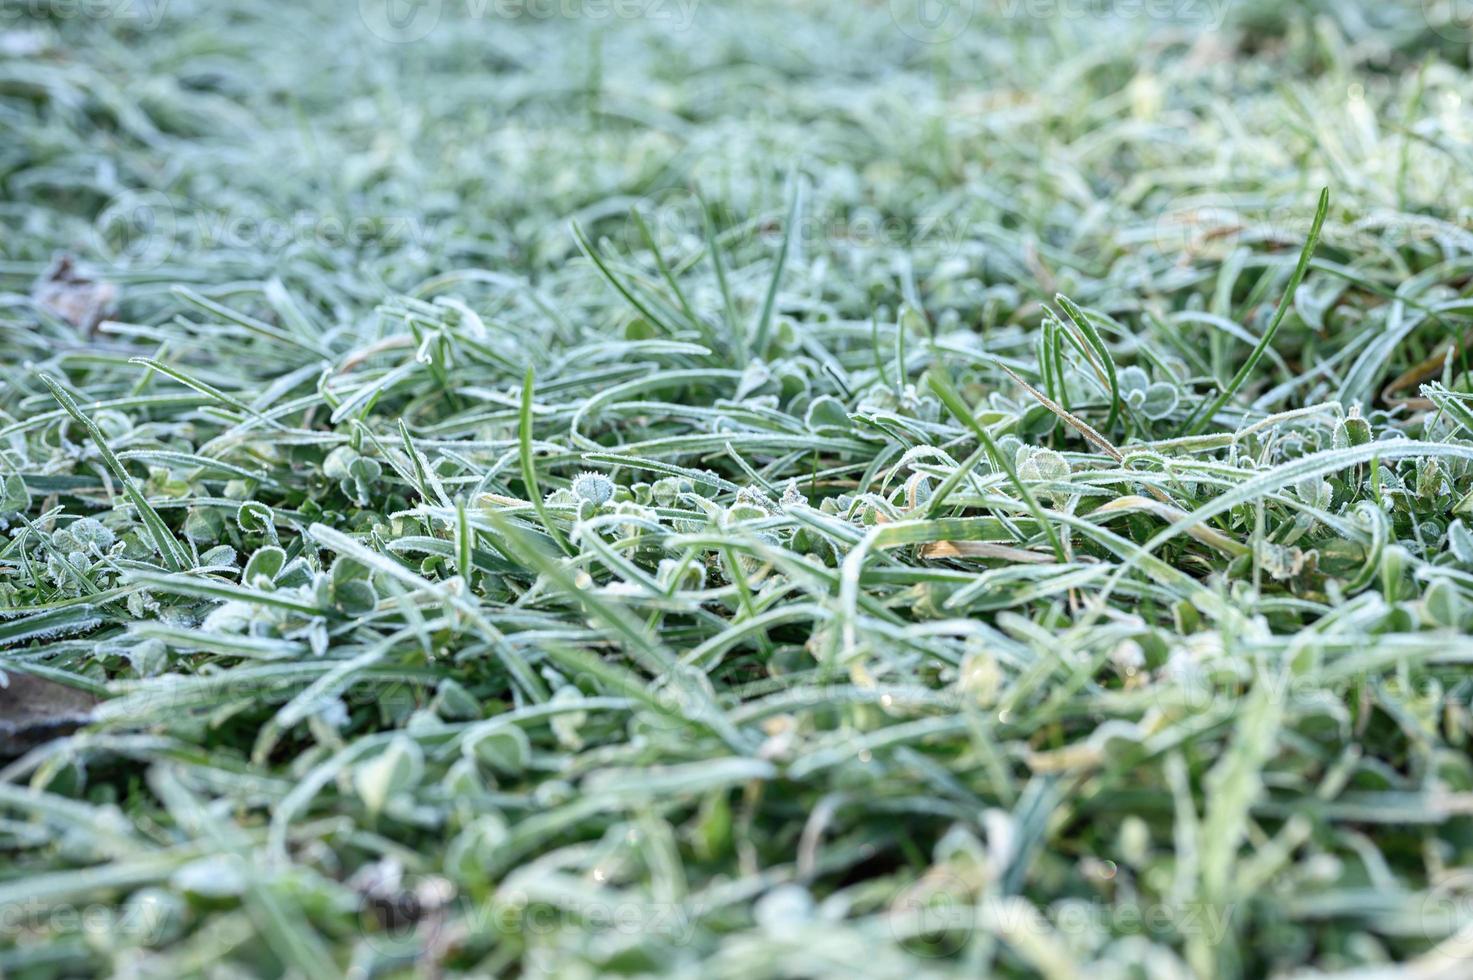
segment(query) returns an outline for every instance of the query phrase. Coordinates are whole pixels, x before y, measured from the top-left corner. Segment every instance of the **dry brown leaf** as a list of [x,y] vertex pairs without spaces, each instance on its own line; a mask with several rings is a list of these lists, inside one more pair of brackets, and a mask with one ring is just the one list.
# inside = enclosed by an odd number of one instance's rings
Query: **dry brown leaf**
[[97,699],[89,693],[51,681],[7,669],[4,673],[7,684],[0,687],[0,756],[20,754],[49,739],[69,733],[89,720]]
[[[1168,504],[1136,495],[1131,495],[1114,500],[1096,509],[1090,516],[1142,512],[1149,513],[1169,523],[1173,523],[1187,516],[1186,512]],[[1248,554],[1250,550],[1248,546],[1222,533],[1199,524],[1187,528],[1185,533],[1197,540],[1233,557]]]
[[921,557],[930,559],[939,558],[973,558],[996,559],[1028,564],[1039,564],[1050,563],[1055,560],[1053,555],[1047,555],[991,542],[969,541],[941,541],[925,545],[920,550]]
[[103,320],[110,316],[118,297],[117,287],[113,283],[91,281],[76,272],[73,261],[69,256],[62,256],[34,288],[32,298],[38,305],[72,325],[91,334]]

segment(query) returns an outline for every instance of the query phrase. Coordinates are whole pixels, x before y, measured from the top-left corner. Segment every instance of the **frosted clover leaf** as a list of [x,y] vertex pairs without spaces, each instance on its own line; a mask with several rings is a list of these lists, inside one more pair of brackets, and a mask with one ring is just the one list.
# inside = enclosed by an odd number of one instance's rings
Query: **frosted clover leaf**
[[[1069,479],[1071,471],[1068,463],[1063,456],[1052,450],[1024,445],[1019,447],[1015,459],[1015,468],[1019,478],[1027,483],[1054,483],[1065,482]],[[1068,497],[1067,493],[1055,490],[1046,490],[1044,494],[1058,504]]]
[[1120,371],[1118,381],[1121,399],[1132,409],[1153,420],[1165,418],[1175,410],[1179,401],[1179,393],[1175,386],[1166,382],[1151,382],[1146,372],[1141,367],[1131,366]]
[[258,620],[256,608],[248,603],[240,601],[226,601],[210,611],[203,621],[201,627],[205,632],[243,634],[251,631],[252,624]]
[[832,396],[824,395],[815,399],[809,406],[805,415],[805,424],[810,431],[830,435],[841,435],[853,427],[847,412],[842,402]]
[[77,551],[93,556],[100,555],[113,545],[116,539],[114,533],[94,518],[82,518],[55,533],[52,540],[55,546],[64,551]]
[[755,487],[748,486],[740,488],[733,506],[740,507],[749,507],[758,512],[757,516],[765,516],[773,511],[773,507],[771,501],[761,489]]
[[601,505],[612,499],[615,489],[613,482],[605,475],[593,472],[583,472],[572,481],[572,491],[579,500]]
[[1295,492],[1299,499],[1312,506],[1322,510],[1327,510],[1331,506],[1332,489],[1328,481],[1318,476],[1298,480],[1295,485]]
[[658,562],[656,580],[660,586],[668,591],[689,590],[698,591],[706,587],[706,566],[698,561],[682,561],[670,558],[663,558]]
[[343,493],[360,506],[367,506],[372,498],[372,490],[382,475],[382,466],[375,460],[361,455],[350,446],[340,446],[332,451],[324,461],[323,468],[325,476],[337,481]]
[[6,526],[4,519],[5,515],[26,512],[31,507],[31,496],[24,480],[18,475],[12,474],[0,482],[0,530]]
[[93,518],[82,518],[52,533],[48,547],[41,549],[38,555],[44,562],[47,576],[52,583],[70,593],[75,593],[82,584],[78,577],[90,571],[96,559],[100,558],[117,541],[113,532]]
[[1448,487],[1448,483],[1446,469],[1436,459],[1419,461],[1416,468],[1416,493],[1419,498],[1428,499],[1433,499],[1445,493]]
[[392,740],[386,748],[376,756],[358,765],[353,773],[353,784],[360,798],[371,813],[377,813],[383,810],[393,798],[413,788],[423,778],[424,766],[423,752],[416,743],[403,735]]
[[1032,481],[1066,481],[1070,474],[1069,463],[1058,453],[1050,449],[1024,446],[1018,451],[1015,463],[1020,479]]
[[1466,527],[1461,519],[1455,519],[1448,529],[1448,545],[1451,552],[1458,563],[1467,566],[1473,566],[1473,533]]
[[1359,406],[1353,404],[1349,409],[1346,417],[1335,426],[1332,438],[1333,448],[1342,449],[1363,445],[1370,442],[1373,435],[1370,423],[1362,417]]
[[1268,542],[1260,542],[1258,555],[1261,566],[1275,579],[1282,581],[1290,579],[1300,574],[1305,566],[1306,557],[1300,548],[1279,545]]

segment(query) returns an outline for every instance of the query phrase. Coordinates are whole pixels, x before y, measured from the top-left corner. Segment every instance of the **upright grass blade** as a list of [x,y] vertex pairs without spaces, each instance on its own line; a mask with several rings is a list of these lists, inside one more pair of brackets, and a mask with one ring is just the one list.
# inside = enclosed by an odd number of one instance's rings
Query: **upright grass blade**
[[578,247],[593,264],[600,274],[651,326],[656,328],[664,335],[671,336],[676,333],[674,327],[627,283],[620,277],[614,273],[581,228],[575,222],[571,230]]
[[705,321],[696,313],[686,295],[685,291],[667,263],[659,244],[639,210],[635,208],[631,213],[631,219],[636,225],[642,239],[654,258],[657,268],[678,304],[680,309],[690,326],[700,334],[714,350],[717,341]]
[[1087,314],[1062,293],[1055,296],[1055,301],[1065,312],[1071,323],[1088,344],[1092,362],[1104,373],[1110,397],[1110,406],[1105,427],[1107,432],[1112,431],[1119,415],[1121,404],[1117,368],[1112,354]]
[[108,445],[105,437],[93,421],[83,414],[69,394],[52,377],[42,374],[40,378],[64,410],[86,430],[106,465],[123,487],[124,494],[138,511],[167,567],[176,571],[187,568],[192,561],[188,552],[177,540]]
[[702,199],[702,215],[707,251],[722,301],[722,308],[725,325],[736,346],[739,364],[744,365],[750,360],[750,348],[747,333],[738,315],[728,280],[720,243],[717,235],[715,217],[709,204]]
[[572,554],[566,539],[549,513],[538,483],[532,446],[534,370],[529,366],[524,374],[519,415],[519,455],[523,482],[530,500],[544,529],[564,553]]
[[1298,288],[1303,280],[1318,242],[1329,205],[1329,188],[1324,188],[1321,192],[1312,224],[1299,258],[1271,322],[1243,365],[1224,389],[1205,410],[1195,410],[1182,426],[1181,435],[1190,436],[1200,433],[1252,375],[1264,353],[1269,347],[1294,301]]
[[803,206],[804,184],[801,176],[795,173],[790,180],[789,203],[783,237],[759,315],[752,333],[753,338],[752,351],[758,357],[766,357],[777,295],[785,272],[789,254],[794,235],[799,233],[798,228]]
[[1067,560],[1060,540],[1055,530],[1030,490],[1019,478],[1011,462],[1005,459],[992,436],[975,418],[957,392],[943,369],[938,369],[928,373],[928,382],[931,389],[954,417],[973,432],[985,448],[995,467],[1006,475],[1007,479],[1025,503],[1040,529],[1045,535],[1058,560],[1062,562]]

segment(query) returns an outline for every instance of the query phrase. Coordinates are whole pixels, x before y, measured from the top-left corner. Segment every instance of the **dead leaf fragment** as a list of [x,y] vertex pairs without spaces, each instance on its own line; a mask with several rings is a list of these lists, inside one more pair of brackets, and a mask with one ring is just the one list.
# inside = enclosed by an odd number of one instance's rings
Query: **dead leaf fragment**
[[0,757],[18,755],[48,740],[69,733],[89,721],[98,699],[90,693],[58,683],[8,669],[3,672],[4,684],[0,688]]
[[113,283],[91,281],[77,272],[70,256],[61,256],[34,288],[32,298],[38,305],[74,326],[91,334],[103,320],[111,316],[119,292]]
[[[1097,508],[1090,516],[1113,515],[1136,512],[1149,513],[1168,523],[1175,523],[1187,517],[1187,511],[1136,495],[1131,495],[1113,500]],[[1238,557],[1248,554],[1251,549],[1246,545],[1224,534],[1202,524],[1194,524],[1184,530],[1189,536],[1232,557]]]
[[996,559],[1027,564],[1044,564],[1053,562],[1056,557],[991,542],[965,541],[940,541],[923,546],[920,550],[921,557],[929,559],[946,558],[973,558]]

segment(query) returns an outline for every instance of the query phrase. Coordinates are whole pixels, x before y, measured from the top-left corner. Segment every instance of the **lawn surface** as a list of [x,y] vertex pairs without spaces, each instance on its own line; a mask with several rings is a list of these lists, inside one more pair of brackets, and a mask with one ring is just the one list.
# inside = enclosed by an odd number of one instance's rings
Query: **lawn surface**
[[1465,334],[1473,327],[1473,37],[1463,4],[963,1],[921,18],[914,2],[311,2],[26,1],[0,19],[0,677],[0,976],[265,976],[637,975],[1130,978],[1473,975],[1473,518],[1473,410]]

